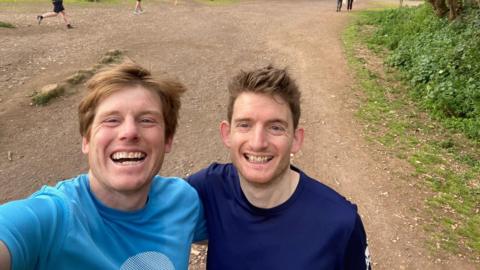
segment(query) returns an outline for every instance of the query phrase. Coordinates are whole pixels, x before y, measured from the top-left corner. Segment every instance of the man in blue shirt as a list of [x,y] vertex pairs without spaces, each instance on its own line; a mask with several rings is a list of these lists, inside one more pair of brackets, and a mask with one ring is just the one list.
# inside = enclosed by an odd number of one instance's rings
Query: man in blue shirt
[[300,93],[296,84],[289,76],[286,70],[270,66],[263,68],[238,74],[229,84],[228,120],[221,122],[220,131],[224,145],[229,149],[232,163],[226,164],[212,164],[207,168],[189,177],[188,181],[197,189],[204,206],[209,238],[208,246],[207,269],[231,270],[262,269],[302,270],[337,269],[370,269],[370,262],[365,231],[356,207],[332,189],[309,177],[298,168],[290,164],[290,157],[301,149],[304,137],[304,129],[299,127],[300,109]]
[[182,179],[158,176],[165,154],[170,152],[177,123],[181,94],[186,90],[179,82],[171,80],[155,80],[150,72],[135,64],[122,64],[96,74],[87,84],[87,93],[80,103],[78,111],[83,153],[87,155],[90,168],[88,173],[60,182],[54,187],[44,187],[26,199],[10,202],[0,206],[0,269],[139,269],[187,270],[191,241],[205,238],[203,211],[197,192]]

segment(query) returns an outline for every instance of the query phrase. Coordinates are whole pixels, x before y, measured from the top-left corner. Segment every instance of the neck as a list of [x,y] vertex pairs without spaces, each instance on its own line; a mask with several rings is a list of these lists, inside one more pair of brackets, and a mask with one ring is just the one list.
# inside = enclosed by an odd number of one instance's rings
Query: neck
[[296,189],[300,177],[299,173],[288,168],[286,172],[265,184],[252,183],[246,180],[240,175],[240,185],[244,194],[250,203],[257,207],[267,209],[275,207],[287,201],[292,195]]
[[142,191],[126,192],[117,191],[117,190],[108,189],[97,181],[92,181],[90,176],[90,188],[93,193],[97,199],[107,206],[114,209],[129,212],[138,210],[143,208],[147,202],[148,196],[149,186],[146,187],[146,190]]

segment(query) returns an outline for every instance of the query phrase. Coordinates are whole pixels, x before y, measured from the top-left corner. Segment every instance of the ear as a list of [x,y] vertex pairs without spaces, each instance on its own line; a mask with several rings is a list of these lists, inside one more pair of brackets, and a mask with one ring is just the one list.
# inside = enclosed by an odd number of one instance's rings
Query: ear
[[304,129],[302,128],[297,128],[294,132],[294,136],[291,149],[291,153],[295,154],[296,153],[300,150],[303,144],[304,136]]
[[231,130],[230,123],[227,121],[225,120],[221,122],[220,127],[220,134],[224,145],[228,148],[230,148],[231,143],[230,142],[230,134]]
[[165,149],[164,147],[165,151],[163,152],[167,153],[170,153],[173,147],[173,136],[170,136],[172,137],[166,139],[165,144]]
[[87,137],[86,139],[85,135],[83,138],[82,136],[82,151],[84,154],[88,154],[89,152],[89,142]]

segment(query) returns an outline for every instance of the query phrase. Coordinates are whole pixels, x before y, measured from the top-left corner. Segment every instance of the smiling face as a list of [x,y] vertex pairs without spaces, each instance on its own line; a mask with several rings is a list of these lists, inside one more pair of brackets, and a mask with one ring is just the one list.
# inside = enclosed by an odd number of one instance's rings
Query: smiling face
[[292,114],[287,103],[283,101],[280,97],[263,94],[258,94],[250,92],[244,92],[237,97],[234,104],[231,122],[224,121],[221,125],[221,133],[224,144],[229,148],[232,161],[236,167],[242,179],[249,183],[256,185],[268,185],[275,181],[280,181],[285,178],[289,169],[290,161],[290,154],[295,153],[299,151],[303,141],[303,129],[299,128],[294,131]]
[[90,167],[89,175],[91,188],[98,198],[111,207],[110,201],[117,194],[139,194],[146,197],[148,193],[152,178],[158,173],[162,165],[165,153],[171,152],[172,138],[165,138],[165,128],[159,96],[140,86],[131,86],[115,92],[101,101],[96,109],[89,135],[83,137],[82,146],[83,153],[87,154]]

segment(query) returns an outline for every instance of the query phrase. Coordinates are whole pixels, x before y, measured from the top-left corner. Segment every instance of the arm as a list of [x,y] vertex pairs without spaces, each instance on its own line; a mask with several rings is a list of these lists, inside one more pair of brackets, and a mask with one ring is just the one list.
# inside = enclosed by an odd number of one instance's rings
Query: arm
[[10,254],[8,249],[2,241],[0,241],[0,270],[10,270],[11,262]]
[[13,201],[0,206],[0,270],[9,269],[8,267],[19,269],[33,269],[41,261],[48,257],[51,251],[50,248],[51,243],[56,242],[61,236],[60,216],[57,205],[54,199],[45,198],[31,198],[17,201]]
[[204,206],[205,191],[207,178],[207,169],[203,169],[187,177],[186,180],[196,191],[199,197],[200,201],[199,213],[199,217],[193,241],[195,244],[202,245],[208,245],[208,236]]
[[351,234],[344,257],[345,269],[362,269],[371,270],[371,261],[369,252],[368,247],[366,235],[360,216],[357,214],[354,228]]
[[194,187],[196,195],[197,193],[197,198],[199,202],[198,213],[198,217],[193,240],[194,243],[199,244],[206,245],[208,242],[208,236],[206,222],[204,210],[202,201],[195,186]]

